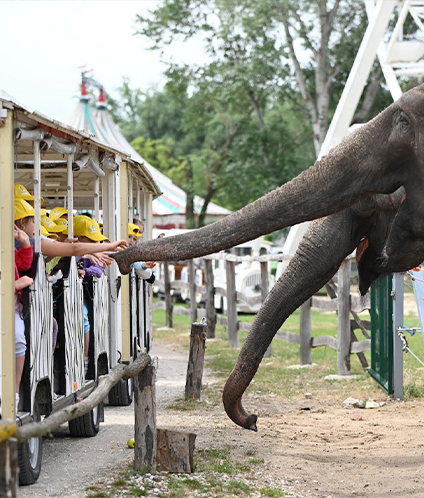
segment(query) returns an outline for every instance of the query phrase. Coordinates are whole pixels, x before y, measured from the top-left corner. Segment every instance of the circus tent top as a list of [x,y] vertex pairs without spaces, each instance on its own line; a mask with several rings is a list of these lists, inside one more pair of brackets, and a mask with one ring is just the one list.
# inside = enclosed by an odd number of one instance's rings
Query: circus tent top
[[[132,147],[122,134],[106,109],[106,102],[103,87],[98,82],[91,78],[85,78],[83,73],[79,103],[69,122],[73,127],[93,134],[99,140],[126,152],[135,160],[145,166],[162,192],[160,196],[153,200],[153,208],[154,226],[161,228],[183,228],[185,224],[186,200],[186,193],[166,176],[143,159]],[[207,209],[206,220],[207,224],[232,212],[213,203],[209,203]],[[89,105],[89,96],[87,90],[87,82],[99,88],[99,96],[97,104],[97,109],[94,113]],[[199,214],[204,201],[200,196],[195,196],[194,203],[195,214]]]

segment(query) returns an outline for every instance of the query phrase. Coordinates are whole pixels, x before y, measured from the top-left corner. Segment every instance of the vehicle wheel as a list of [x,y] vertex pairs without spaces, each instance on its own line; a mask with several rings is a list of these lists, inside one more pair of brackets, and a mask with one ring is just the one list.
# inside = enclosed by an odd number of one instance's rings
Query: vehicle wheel
[[68,424],[71,436],[76,437],[92,437],[96,435],[99,431],[100,425],[100,414],[101,412],[100,405],[98,405],[89,412],[82,416],[75,419],[69,421]]
[[[18,445],[19,481],[20,485],[29,485],[34,483],[39,477],[41,469],[43,437],[33,437]],[[33,410],[33,420],[38,423],[41,419],[41,417],[38,404],[35,400]]]
[[128,406],[132,403],[133,397],[133,382],[132,378],[127,380],[121,380],[110,390],[109,395],[109,404],[113,406]]

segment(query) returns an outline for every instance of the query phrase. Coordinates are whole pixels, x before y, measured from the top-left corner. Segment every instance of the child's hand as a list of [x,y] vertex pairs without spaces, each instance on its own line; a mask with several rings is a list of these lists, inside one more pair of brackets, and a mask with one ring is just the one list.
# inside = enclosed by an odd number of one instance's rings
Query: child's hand
[[30,286],[33,282],[33,280],[31,277],[27,276],[23,276],[16,280],[15,281],[15,290],[20,290]]
[[14,235],[16,240],[20,243],[22,247],[26,248],[30,247],[31,243],[30,243],[28,235],[22,230],[18,228],[15,223],[14,228]]
[[81,278],[84,278],[85,274],[85,270],[80,270],[79,268],[78,272],[78,276]]
[[84,256],[85,257],[86,257],[95,263],[96,265],[105,267],[109,265],[112,261],[108,254],[110,254],[110,251],[104,251],[100,252],[97,252],[93,254]]
[[121,240],[111,243],[110,242],[111,248],[111,250],[120,251],[122,251],[129,246],[128,242],[125,240]]
[[156,263],[155,261],[151,261],[149,262],[145,262],[143,263],[143,267],[146,268],[153,269],[155,267]]

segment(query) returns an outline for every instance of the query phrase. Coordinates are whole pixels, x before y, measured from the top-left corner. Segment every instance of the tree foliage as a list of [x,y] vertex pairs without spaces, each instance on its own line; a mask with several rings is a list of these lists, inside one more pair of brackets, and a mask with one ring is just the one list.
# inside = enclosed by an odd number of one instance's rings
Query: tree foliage
[[[144,94],[129,87],[129,82],[125,80],[121,90],[123,104],[115,109],[116,118],[127,123],[121,127],[136,149],[187,192],[189,205],[195,193],[206,199],[199,225],[209,202],[213,200],[232,209],[237,209],[290,179],[313,162],[319,151],[367,25],[363,0],[220,0],[165,0],[146,17],[137,16],[137,31],[165,60],[169,46],[177,42],[202,43],[205,58],[198,64],[177,64],[168,59],[167,82],[165,89]],[[383,80],[380,68],[376,63],[354,121],[367,121],[390,101],[387,91],[376,98]],[[188,213],[189,223],[194,224],[193,213]]]

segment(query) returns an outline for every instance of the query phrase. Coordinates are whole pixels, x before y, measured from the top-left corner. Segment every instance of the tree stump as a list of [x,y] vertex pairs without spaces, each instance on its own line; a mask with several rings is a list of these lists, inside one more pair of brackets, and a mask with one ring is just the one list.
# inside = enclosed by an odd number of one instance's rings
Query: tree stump
[[157,445],[156,432],[156,399],[155,395],[156,363],[156,357],[144,370],[134,377],[134,399],[135,421],[134,440],[135,438],[134,457],[134,466],[135,470],[154,472],[156,469]]
[[157,429],[157,471],[166,471],[180,473],[194,473],[193,456],[195,444],[196,434],[192,433],[162,429]]
[[18,467],[17,446],[17,442],[16,438],[10,438],[0,443],[0,498],[17,498]]
[[200,400],[205,351],[206,333],[207,325],[204,323],[199,323],[197,322],[192,324],[190,339],[190,349],[185,390],[185,400],[192,399]]

